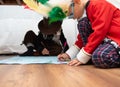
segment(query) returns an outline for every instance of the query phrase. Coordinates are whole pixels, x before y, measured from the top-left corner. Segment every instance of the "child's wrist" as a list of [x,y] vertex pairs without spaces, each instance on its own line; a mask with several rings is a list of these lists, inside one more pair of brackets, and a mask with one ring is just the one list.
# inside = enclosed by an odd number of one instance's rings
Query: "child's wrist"
[[86,51],[82,48],[78,54],[77,55],[77,59],[84,64],[88,62],[90,60],[91,56],[92,55],[86,52],[84,52]]
[[77,54],[79,51],[79,49],[74,45],[75,46],[71,46],[66,52],[66,53],[71,59],[75,58]]

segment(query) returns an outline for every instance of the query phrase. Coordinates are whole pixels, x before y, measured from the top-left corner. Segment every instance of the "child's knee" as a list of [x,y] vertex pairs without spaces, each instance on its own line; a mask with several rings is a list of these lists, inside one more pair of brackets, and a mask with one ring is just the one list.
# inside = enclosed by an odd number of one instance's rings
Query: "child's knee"
[[[99,54],[93,54],[92,57],[92,61],[95,66],[101,68],[111,68],[120,66],[120,61],[118,60],[120,60],[119,56],[118,58],[116,58],[112,56],[110,56],[106,54],[100,53],[102,54],[97,53]],[[117,56],[116,55],[116,57],[117,57]]]
[[104,59],[103,61],[103,56],[102,55],[94,54],[92,56],[92,61],[95,66],[101,68],[107,68],[107,64],[106,66]]

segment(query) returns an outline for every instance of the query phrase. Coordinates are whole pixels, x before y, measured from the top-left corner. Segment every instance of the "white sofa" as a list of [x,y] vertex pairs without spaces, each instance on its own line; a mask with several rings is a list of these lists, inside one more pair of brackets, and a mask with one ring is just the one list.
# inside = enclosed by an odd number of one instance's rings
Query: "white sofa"
[[0,54],[5,53],[11,53],[16,52],[20,53],[26,50],[27,49],[23,46],[25,45],[19,45],[21,44],[25,34],[28,30],[32,30],[36,32],[36,34],[38,30],[37,29],[37,23],[42,19],[42,15],[41,17],[40,15],[36,13],[31,10],[26,9],[25,10],[23,6],[13,5],[0,5],[0,13],[1,11],[0,16]]

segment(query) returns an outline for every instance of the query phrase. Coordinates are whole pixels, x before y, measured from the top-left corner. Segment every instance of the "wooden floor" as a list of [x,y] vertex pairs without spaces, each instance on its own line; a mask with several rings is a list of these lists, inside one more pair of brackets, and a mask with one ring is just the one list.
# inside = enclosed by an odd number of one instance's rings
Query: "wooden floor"
[[[66,65],[64,64],[59,65],[51,64],[34,64],[30,65],[0,65],[0,87],[120,87],[120,70],[119,68],[109,69],[99,69],[95,67],[92,65],[87,65],[75,67]],[[3,58],[4,57],[0,57],[2,60]]]

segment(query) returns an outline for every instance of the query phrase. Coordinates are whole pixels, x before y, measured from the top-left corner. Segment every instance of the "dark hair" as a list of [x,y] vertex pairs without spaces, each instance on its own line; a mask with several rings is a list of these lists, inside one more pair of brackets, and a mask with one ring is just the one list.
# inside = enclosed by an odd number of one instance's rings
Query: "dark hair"
[[43,33],[48,34],[52,34],[59,30],[61,27],[62,21],[58,21],[50,23],[49,22],[49,18],[43,18],[43,20],[41,20],[38,24],[38,29]]

